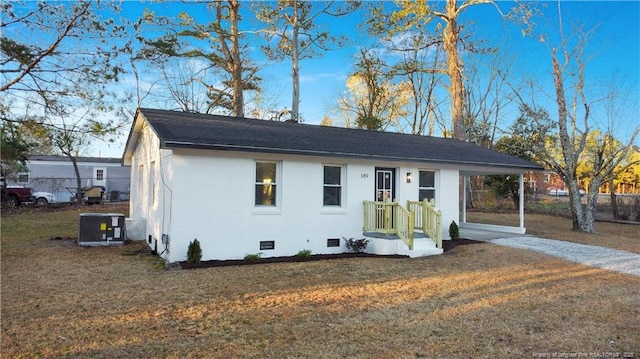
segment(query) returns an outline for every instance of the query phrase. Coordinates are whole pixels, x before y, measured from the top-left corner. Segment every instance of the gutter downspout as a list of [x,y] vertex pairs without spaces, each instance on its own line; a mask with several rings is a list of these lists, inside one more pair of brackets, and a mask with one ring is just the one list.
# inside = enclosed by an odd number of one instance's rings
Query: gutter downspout
[[469,180],[469,176],[463,176],[463,191],[462,212],[462,216],[461,223],[466,223],[467,221],[466,205],[467,201],[467,189]]

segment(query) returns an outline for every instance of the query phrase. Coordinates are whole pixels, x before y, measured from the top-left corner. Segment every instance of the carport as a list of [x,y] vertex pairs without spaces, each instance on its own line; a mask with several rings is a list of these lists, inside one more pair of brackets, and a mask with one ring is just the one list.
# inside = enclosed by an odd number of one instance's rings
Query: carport
[[[507,168],[498,170],[495,167],[490,170],[483,170],[461,171],[460,174],[463,178],[461,209],[461,213],[459,226],[462,234],[464,229],[484,231],[492,233],[526,234],[526,229],[524,223],[524,169]],[[466,207],[470,176],[478,176],[480,175],[517,175],[519,180],[519,226],[510,226],[479,223],[472,223],[467,221],[467,209]]]

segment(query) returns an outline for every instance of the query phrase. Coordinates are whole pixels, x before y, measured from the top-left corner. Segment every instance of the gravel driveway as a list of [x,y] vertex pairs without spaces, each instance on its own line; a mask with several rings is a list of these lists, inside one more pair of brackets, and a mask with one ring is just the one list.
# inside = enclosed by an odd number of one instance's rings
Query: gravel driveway
[[640,255],[635,253],[603,247],[576,243],[564,241],[527,236],[488,239],[484,239],[484,241],[500,245],[532,250],[578,263],[632,275],[640,276]]

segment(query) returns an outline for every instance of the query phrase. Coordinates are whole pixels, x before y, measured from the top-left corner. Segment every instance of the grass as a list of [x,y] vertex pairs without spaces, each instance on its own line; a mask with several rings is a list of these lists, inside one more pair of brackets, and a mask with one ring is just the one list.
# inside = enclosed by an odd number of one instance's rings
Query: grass
[[252,358],[403,358],[487,358],[532,357],[546,353],[628,353],[640,356],[640,303],[638,297],[640,278],[579,265],[528,251],[484,244],[460,246],[444,255],[417,259],[365,258],[169,271],[139,243],[109,248],[81,248],[69,240],[50,240],[54,237],[76,237],[77,211],[26,213],[2,217],[1,264],[1,358],[105,358],[120,357],[157,358],[235,357]]

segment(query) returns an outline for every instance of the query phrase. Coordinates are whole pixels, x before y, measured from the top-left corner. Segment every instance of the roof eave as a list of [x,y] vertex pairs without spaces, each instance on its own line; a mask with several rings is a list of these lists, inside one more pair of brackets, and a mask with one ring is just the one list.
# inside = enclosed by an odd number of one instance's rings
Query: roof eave
[[122,164],[129,167],[132,163],[131,159],[133,155],[136,146],[142,129],[143,123],[145,119],[143,114],[140,109],[137,109],[136,113],[134,116],[132,125],[124,150],[121,161]]
[[325,151],[295,149],[249,146],[242,146],[223,144],[212,144],[162,140],[160,146],[162,148],[178,148],[228,151],[251,152],[285,154],[291,155],[314,156],[342,158],[355,158],[359,159],[398,162],[436,163],[441,164],[451,164],[471,166],[490,167],[496,167],[506,169],[512,169],[518,171],[542,171],[543,167],[533,164],[510,164],[485,162],[463,161],[439,160],[440,159],[405,157],[378,155],[370,155],[355,153],[349,153]]

